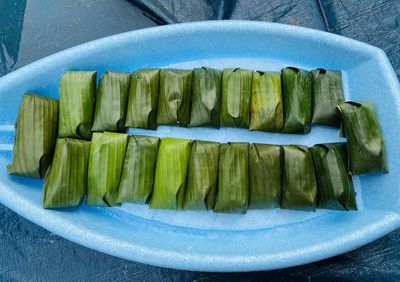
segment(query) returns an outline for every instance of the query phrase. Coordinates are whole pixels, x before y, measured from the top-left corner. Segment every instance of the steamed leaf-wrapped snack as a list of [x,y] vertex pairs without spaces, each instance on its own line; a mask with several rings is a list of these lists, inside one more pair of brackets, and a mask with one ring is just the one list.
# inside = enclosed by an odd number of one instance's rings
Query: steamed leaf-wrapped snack
[[312,124],[326,125],[331,126],[340,127],[340,117],[336,109],[337,105],[344,103],[345,101],[343,90],[342,79],[341,72],[322,69],[312,70],[313,82],[313,113]]
[[282,150],[281,146],[264,144],[251,144],[249,154],[249,177],[250,179],[249,208],[275,208],[280,206],[282,183],[281,166]]
[[227,143],[220,145],[219,176],[218,174],[218,186],[214,211],[217,212],[223,212],[228,213],[232,212],[241,213],[246,213],[248,204],[249,190],[249,143]]
[[15,127],[15,135],[12,162],[7,168],[9,174],[37,178],[43,178],[52,160],[55,145],[57,137],[58,119],[59,105],[57,100],[33,94],[25,94],[22,98]]
[[251,116],[249,129],[252,130],[278,132],[284,127],[284,119],[282,95],[281,84],[281,74],[278,72],[265,72],[257,71],[253,73],[251,103]]
[[386,154],[384,142],[374,103],[368,102],[347,102],[341,104],[337,107],[341,116],[342,125],[341,126],[342,132],[347,139],[348,145],[349,170],[352,175],[373,172],[388,172]]
[[74,207],[78,206],[86,195],[87,187],[88,164],[90,147],[90,141],[67,138],[59,138],[57,141],[52,164],[50,169],[46,176],[43,193],[43,208],[57,208]]
[[285,209],[313,210],[314,211],[316,207],[317,193],[317,185],[315,173],[311,154],[306,146],[285,145],[282,146],[284,163],[283,168],[283,189],[282,194],[281,207]]
[[311,129],[312,111],[312,77],[311,72],[292,67],[282,69],[283,100],[284,108],[285,124],[281,132],[290,133],[300,133],[305,134],[309,133]]
[[130,82],[130,73],[122,72],[111,72],[107,71],[100,79],[99,86],[97,92],[94,119],[92,127],[92,131],[124,131],[124,126],[126,113],[128,94]]
[[66,71],[63,75],[60,81],[60,87],[59,91],[60,99],[59,122],[59,128],[58,137],[68,137],[91,140],[91,130],[95,107],[96,81],[96,72],[92,71]]
[[190,109],[192,86],[192,70],[168,69],[162,69],[160,73],[160,83],[158,107],[157,118],[157,125],[171,125],[178,124],[186,128],[189,124],[190,116]]
[[160,69],[140,69],[132,73],[130,86],[125,126],[128,127],[150,129],[156,129],[157,127],[156,121],[157,113],[157,107],[159,91],[159,87]]
[[171,138],[163,138],[160,143],[157,160],[153,192],[150,202],[150,208],[179,210],[183,209],[187,178],[189,161],[192,141],[190,140]]
[[211,210],[214,208],[216,192],[218,183],[218,172],[219,150],[220,145],[219,143],[204,141],[194,141],[192,147],[190,157],[188,177],[184,209],[199,210]]
[[220,124],[221,91],[222,71],[210,68],[203,67],[201,68],[195,68],[193,72],[193,79],[192,102],[190,124],[191,127],[200,126],[210,126],[219,128]]
[[135,136],[130,136],[128,144],[123,168],[116,201],[117,203],[128,202],[146,204],[150,198],[153,188],[155,168],[157,159],[159,141],[159,137]]
[[347,162],[346,143],[333,143],[331,144],[318,144],[309,149],[310,150],[313,160],[318,186],[318,208],[322,208],[338,210],[357,210],[356,201],[356,195],[351,177],[348,173],[347,168]]
[[248,128],[250,120],[250,109],[251,91],[253,71],[239,68],[227,68],[223,70],[221,104],[221,115],[220,120],[221,126],[230,127]]
[[105,132],[103,133],[93,133],[90,151],[88,174],[88,193],[86,202],[88,205],[107,206],[115,205],[116,201],[116,194],[118,190],[124,162],[125,154],[129,135],[121,133]]

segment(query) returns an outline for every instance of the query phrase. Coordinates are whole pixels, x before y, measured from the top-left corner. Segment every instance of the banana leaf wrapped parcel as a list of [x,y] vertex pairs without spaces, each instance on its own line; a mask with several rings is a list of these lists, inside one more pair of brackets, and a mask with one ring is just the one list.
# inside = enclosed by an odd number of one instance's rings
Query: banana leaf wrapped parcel
[[305,134],[309,133],[311,129],[312,113],[312,79],[311,72],[292,67],[282,69],[283,100],[285,120],[282,132],[289,133],[298,133]]
[[192,147],[190,156],[188,178],[184,208],[190,210],[211,210],[214,208],[216,193],[218,182],[218,173],[219,151],[220,144],[215,142],[201,141],[194,141]]
[[317,183],[311,154],[306,146],[285,145],[282,146],[284,159],[283,174],[283,185],[281,207],[285,209],[293,209],[314,211],[316,207],[317,195]]
[[116,199],[122,172],[126,150],[129,135],[121,133],[105,132],[103,133],[93,133],[89,157],[88,174],[88,191],[86,201],[87,205],[104,206],[111,206],[116,204]]
[[312,70],[313,84],[313,113],[312,124],[326,125],[331,126],[340,127],[340,117],[336,109],[337,106],[345,102],[343,90],[341,71],[334,71],[322,69]]
[[135,136],[130,136],[129,139],[123,168],[116,201],[118,203],[127,202],[144,204],[148,202],[150,199],[153,188],[155,170],[159,144],[159,137]]
[[239,68],[225,68],[223,71],[222,83],[221,112],[220,120],[221,126],[230,127],[249,128],[250,118],[250,109],[251,91],[253,71]]
[[251,116],[249,130],[277,132],[281,131],[284,125],[284,117],[281,84],[281,76],[280,72],[265,72],[257,71],[253,73],[251,103]]
[[159,90],[160,69],[140,69],[132,73],[129,94],[125,127],[141,128],[154,130],[158,127],[156,121],[157,115],[157,109]]
[[250,179],[249,208],[275,208],[280,207],[280,203],[282,186],[281,161],[282,155],[282,150],[281,146],[264,144],[251,144],[249,154],[249,175]]
[[160,143],[157,159],[153,191],[149,207],[160,209],[182,210],[184,205],[184,200],[187,181],[188,168],[192,141],[191,140],[172,138],[163,138]]
[[106,131],[121,132],[125,129],[124,125],[125,121],[127,105],[128,94],[130,82],[130,73],[122,72],[111,72],[107,71],[100,79],[99,86],[97,90],[94,118],[93,124],[91,130],[94,131]]
[[218,176],[218,186],[214,210],[215,212],[234,213],[246,213],[248,205],[249,189],[249,143],[226,143],[220,145],[219,175]]
[[221,96],[222,71],[210,68],[203,67],[201,68],[195,68],[193,72],[193,81],[192,100],[190,124],[191,127],[202,126],[211,126],[216,128],[220,128]]
[[89,160],[90,142],[85,140],[81,140],[68,138],[59,138],[57,141],[53,161],[50,169],[46,176],[43,193],[43,208],[57,208],[76,207],[81,203],[86,194],[87,188],[88,164]]
[[157,125],[173,125],[178,124],[181,126],[185,127],[189,126],[190,116],[191,94],[192,90],[192,70],[170,69],[161,69],[160,76],[160,84],[158,105],[157,120]]
[[37,178],[43,178],[48,168],[52,161],[57,136],[59,105],[57,100],[33,94],[24,94],[20,105],[17,120],[15,127],[15,134],[12,163],[6,167],[9,174]]
[[348,144],[349,172],[353,175],[371,172],[388,172],[387,159],[384,141],[374,104],[370,102],[347,102],[339,105],[337,108],[340,114],[342,123],[341,127],[342,133],[347,139]]
[[92,71],[67,71],[61,77],[59,91],[60,99],[59,122],[59,128],[58,137],[67,137],[90,140],[92,135],[91,130],[94,115],[96,90],[96,72]]
[[310,150],[312,156],[317,179],[318,191],[318,197],[317,204],[318,208],[322,208],[338,210],[357,210],[356,199],[356,194],[354,190],[352,179],[348,173],[347,162],[346,143],[333,143],[329,144],[318,144],[313,146]]

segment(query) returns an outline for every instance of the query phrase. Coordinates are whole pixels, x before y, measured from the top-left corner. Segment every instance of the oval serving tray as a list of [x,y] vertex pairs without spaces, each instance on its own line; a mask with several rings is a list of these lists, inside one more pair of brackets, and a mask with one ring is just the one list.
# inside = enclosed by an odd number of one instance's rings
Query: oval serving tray
[[[208,22],[164,26],[130,32],[101,39],[66,50],[31,64],[1,78],[0,85],[0,202],[21,215],[56,234],[87,247],[116,256],[148,264],[181,269],[211,271],[246,271],[274,269],[308,263],[346,252],[368,243],[400,227],[400,174],[397,126],[400,122],[399,82],[384,52],[367,44],[324,32],[304,28],[270,23],[238,21]],[[149,210],[147,206],[125,204],[117,208],[100,208],[83,206],[75,209],[57,210],[44,210],[41,206],[42,180],[8,176],[5,167],[10,161],[14,131],[13,126],[23,92],[32,92],[58,98],[58,82],[64,70],[98,70],[98,76],[106,70],[122,70],[129,71],[145,67],[171,67],[188,68],[208,66],[220,69],[224,67],[241,67],[256,70],[276,70],[289,65],[308,69],[320,67],[343,71],[346,100],[370,100],[375,102],[387,147],[390,173],[365,175],[354,178],[359,208],[358,212],[340,212],[325,210],[310,212],[283,210],[251,210],[245,215],[218,214],[207,212]],[[340,141],[337,130],[331,128],[313,127],[312,133],[307,136],[256,132],[240,129],[228,129],[161,127],[156,131],[131,129],[129,133],[190,138],[220,141],[245,141],[259,143],[312,145],[316,143]]]

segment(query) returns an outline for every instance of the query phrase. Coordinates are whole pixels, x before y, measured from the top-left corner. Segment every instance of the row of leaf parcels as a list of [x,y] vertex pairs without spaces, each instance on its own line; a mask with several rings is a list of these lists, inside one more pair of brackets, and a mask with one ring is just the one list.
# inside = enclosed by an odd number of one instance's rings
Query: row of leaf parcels
[[53,164],[44,184],[43,207],[48,208],[73,207],[79,205],[87,193],[87,205],[110,206],[126,202],[149,204],[151,208],[181,210],[213,210],[217,212],[245,213],[248,208],[276,208],[313,210],[317,207],[341,210],[357,210],[354,190],[351,178],[347,171],[346,144],[342,143],[317,145],[309,149],[303,146],[287,145],[283,146],[262,144],[234,143],[219,144],[214,142],[167,138],[160,140],[156,137],[135,136],[119,133],[93,133],[92,144],[88,141],[65,138],[58,139]]
[[[350,126],[348,136],[350,160],[350,173],[355,174],[376,171],[387,171],[383,141],[374,106],[364,102],[343,104],[344,100],[341,72],[318,69],[311,72],[290,67],[283,69],[281,73],[253,71],[236,68],[225,69],[221,71],[205,67],[192,70],[164,69],[141,69],[132,74],[120,72],[107,72],[101,77],[96,98],[96,73],[84,71],[66,72],[60,81],[60,120],[59,137],[66,137],[90,139],[91,131],[121,131],[126,127],[136,127],[155,129],[157,124],[189,126],[214,126],[243,127],[251,130],[272,131],[280,131],[290,133],[309,133],[312,123],[339,127],[342,122],[342,133],[345,134],[345,128]],[[363,160],[373,161],[372,165]],[[348,109],[343,112],[342,107]]]
[[253,71],[239,68],[227,68],[222,71],[203,67],[192,70],[170,69],[140,69],[132,73],[120,72],[107,72],[101,77],[96,95],[96,72],[86,71],[67,71],[62,77],[60,83],[60,116],[59,137],[81,138],[89,140],[92,132],[101,132],[106,131],[121,132],[127,127],[154,129],[159,125],[201,126],[249,128],[251,130],[294,133],[309,133],[312,123],[339,127],[341,121],[335,107],[344,102],[341,72],[320,69],[308,71],[290,67],[278,72]]

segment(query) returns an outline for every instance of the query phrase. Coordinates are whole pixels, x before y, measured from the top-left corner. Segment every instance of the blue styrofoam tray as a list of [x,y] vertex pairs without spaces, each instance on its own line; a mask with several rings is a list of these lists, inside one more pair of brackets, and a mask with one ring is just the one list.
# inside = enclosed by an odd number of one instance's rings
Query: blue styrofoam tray
[[[398,129],[400,123],[399,82],[384,52],[372,46],[336,35],[299,27],[261,22],[231,21],[215,22],[209,21],[150,28],[108,37],[75,47],[43,59],[0,78],[0,201],[21,215],[53,232],[82,245],[116,256],[149,264],[180,269],[214,271],[248,271],[273,269],[303,264],[343,253],[368,243],[400,227],[400,168],[398,164],[400,157]],[[149,210],[147,206],[128,204],[115,208],[100,208],[83,206],[75,209],[57,210],[45,210],[41,208],[42,180],[8,176],[5,167],[10,161],[14,132],[13,125],[16,118],[19,103],[24,92],[32,92],[58,98],[58,82],[64,70],[97,70],[100,74],[107,70],[122,70],[129,71],[145,67],[168,67],[191,68],[199,66],[222,67],[242,67],[257,70],[276,70],[289,65],[309,69],[319,67],[342,70],[347,100],[370,100],[375,102],[386,142],[390,169],[390,174],[373,174],[354,177],[359,207],[358,212],[340,212],[325,210],[310,212],[282,210],[251,210],[245,215],[216,214],[211,212]],[[241,129],[228,129],[160,127],[157,131],[131,129],[130,133],[221,141],[246,141],[259,143],[312,145],[316,143],[340,141],[337,129],[314,127],[311,134],[305,136],[284,134],[253,132]]]

